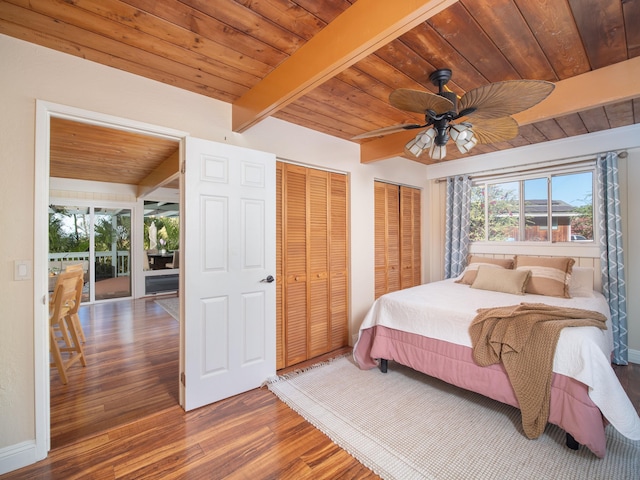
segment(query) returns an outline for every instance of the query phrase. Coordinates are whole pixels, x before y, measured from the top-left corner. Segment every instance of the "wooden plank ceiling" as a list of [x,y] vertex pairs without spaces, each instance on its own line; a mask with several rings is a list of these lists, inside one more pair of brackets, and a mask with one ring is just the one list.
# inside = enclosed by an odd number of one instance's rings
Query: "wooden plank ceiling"
[[[390,107],[387,96],[397,87],[437,91],[427,78],[436,68],[451,68],[454,76],[447,86],[460,95],[483,84],[513,79],[538,79],[556,82],[556,91],[540,105],[516,117],[520,125],[519,136],[508,142],[477,146],[469,156],[634,124],[640,122],[640,82],[635,81],[640,75],[640,0],[404,0],[400,3],[381,0],[10,0],[0,2],[0,33],[9,35],[233,104],[233,128],[240,132],[269,115],[347,140],[368,131],[397,124],[422,122],[423,117]],[[402,148],[414,131],[362,141],[362,161],[367,162],[402,154]],[[450,148],[446,161],[463,156]],[[158,165],[166,159],[154,159]]]

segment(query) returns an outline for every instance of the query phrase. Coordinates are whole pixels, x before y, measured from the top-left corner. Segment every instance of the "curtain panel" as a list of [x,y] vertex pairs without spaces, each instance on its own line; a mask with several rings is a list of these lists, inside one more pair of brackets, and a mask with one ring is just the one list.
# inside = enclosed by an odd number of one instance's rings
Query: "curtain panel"
[[445,279],[459,276],[465,268],[469,247],[471,192],[472,182],[470,176],[447,177],[446,217],[445,250]]
[[599,201],[599,219],[598,223],[603,293],[608,301],[611,313],[614,345],[613,362],[620,365],[628,365],[626,288],[624,266],[618,173],[618,156],[613,151],[598,155],[597,162],[597,181]]

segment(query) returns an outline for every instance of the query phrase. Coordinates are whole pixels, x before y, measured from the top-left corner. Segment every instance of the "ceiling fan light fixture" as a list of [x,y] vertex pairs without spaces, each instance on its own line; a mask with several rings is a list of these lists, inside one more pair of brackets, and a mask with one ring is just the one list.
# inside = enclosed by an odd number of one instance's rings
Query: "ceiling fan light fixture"
[[455,141],[456,145],[461,153],[464,154],[468,153],[471,149],[477,145],[478,141],[476,137],[474,136],[473,136],[469,139],[461,142]]
[[434,160],[439,161],[444,159],[446,155],[446,144],[444,145],[437,145],[434,143],[431,148],[429,153],[430,157]]
[[436,136],[437,132],[434,128],[430,128],[420,133],[413,139],[407,143],[405,147],[410,153],[416,157],[420,156],[428,149],[433,145],[433,141]]
[[479,143],[484,144],[502,142],[515,138],[518,134],[518,123],[512,116],[542,102],[554,89],[554,83],[540,80],[506,80],[485,85],[469,90],[460,97],[445,86],[452,76],[451,70],[444,68],[432,72],[428,79],[438,88],[438,93],[434,93],[404,88],[395,89],[389,96],[390,105],[401,110],[424,114],[425,124],[404,124],[382,128],[353,138],[365,138],[399,132],[403,130],[429,128],[421,132],[405,145],[404,153],[408,157],[421,158],[428,149],[430,157],[435,161],[443,160],[446,155],[446,145],[451,138],[462,154],[468,153]]
[[449,134],[452,140],[457,143],[462,143],[466,142],[471,139],[474,135],[471,129],[472,125],[470,123],[462,122],[462,123],[451,125]]
[[466,122],[450,126],[450,135],[456,144],[460,152],[464,154],[469,152],[478,142],[477,137],[475,137],[471,124]]

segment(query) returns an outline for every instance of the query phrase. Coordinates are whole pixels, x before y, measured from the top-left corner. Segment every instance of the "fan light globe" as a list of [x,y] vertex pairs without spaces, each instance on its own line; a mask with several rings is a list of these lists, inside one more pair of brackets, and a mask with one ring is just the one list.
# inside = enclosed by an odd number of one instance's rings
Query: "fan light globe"
[[471,124],[462,122],[464,123],[452,125],[449,133],[452,140],[457,143],[463,143],[469,141],[473,136],[472,130],[470,130]]
[[477,138],[472,134],[470,138],[466,141],[459,142],[455,142],[460,152],[464,154],[469,152],[478,142]]
[[434,160],[442,160],[445,158],[446,154],[446,145],[439,146],[434,144],[431,148],[429,153],[431,158]]
[[436,133],[435,129],[431,128],[425,131],[420,133],[412,140],[406,144],[406,148],[410,153],[416,157],[418,157],[423,154],[425,150],[432,146]]

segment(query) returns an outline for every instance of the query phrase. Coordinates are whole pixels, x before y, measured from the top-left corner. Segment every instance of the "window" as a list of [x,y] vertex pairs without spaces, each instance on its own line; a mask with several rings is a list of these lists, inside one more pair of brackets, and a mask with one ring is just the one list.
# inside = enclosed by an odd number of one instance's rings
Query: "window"
[[180,224],[179,217],[179,204],[172,202],[154,201],[144,200],[144,246],[145,250],[159,251],[164,250],[170,252],[179,249],[180,232],[179,229]]
[[594,170],[557,174],[538,175],[517,180],[476,182],[472,189],[471,204],[471,220],[470,237],[471,241],[485,241],[496,242],[513,241],[540,242],[588,242],[594,240],[593,225],[593,192]]
[[172,201],[166,201],[144,200],[143,267],[145,279],[145,294],[155,294],[159,293],[177,291],[179,287],[179,276],[176,270],[179,268],[180,256],[179,246],[180,232],[179,204]]

